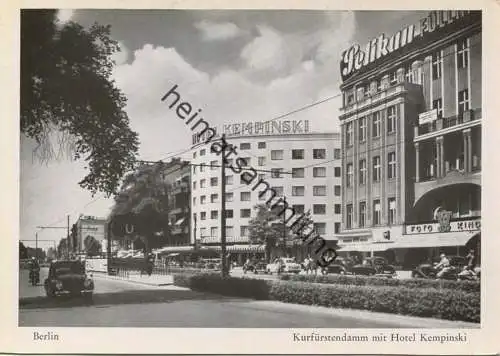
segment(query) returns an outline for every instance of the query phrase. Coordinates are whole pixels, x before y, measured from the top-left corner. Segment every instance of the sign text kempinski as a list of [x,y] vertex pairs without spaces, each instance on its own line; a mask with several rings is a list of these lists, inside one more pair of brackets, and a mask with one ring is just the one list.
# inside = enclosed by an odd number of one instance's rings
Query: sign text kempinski
[[[261,121],[242,123],[235,123],[225,124],[215,129],[217,138],[221,133],[226,135],[226,137],[237,136],[258,135],[293,134],[302,134],[310,132],[309,120],[286,120],[280,121],[274,120],[276,121]],[[204,141],[206,139],[202,136],[196,134],[192,136],[193,144],[196,144]]]
[[389,37],[382,34],[368,43],[363,51],[358,44],[354,45],[342,53],[341,60],[341,71],[342,79],[345,80],[350,77],[353,73],[373,62],[391,53],[408,45],[418,38],[422,37],[469,15],[472,11],[431,11],[427,17],[421,19],[419,23],[410,25],[406,27]]

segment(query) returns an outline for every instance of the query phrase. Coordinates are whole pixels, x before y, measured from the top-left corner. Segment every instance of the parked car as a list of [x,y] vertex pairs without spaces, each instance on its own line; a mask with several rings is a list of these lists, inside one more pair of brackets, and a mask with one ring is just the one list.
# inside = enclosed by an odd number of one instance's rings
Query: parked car
[[254,272],[252,273],[257,274],[260,272],[266,272],[266,268],[267,266],[265,262],[258,261],[256,262],[251,262],[250,264],[246,264],[246,262],[243,266],[243,271],[245,275],[248,272]]
[[[462,271],[463,267],[467,265],[467,258],[460,256],[449,256],[448,258],[450,262],[450,268],[442,277],[442,279],[453,280],[458,279],[458,274]],[[437,259],[436,261],[424,263],[417,266],[412,272],[412,278],[422,278],[435,279],[439,270],[434,267],[438,263]]]
[[279,273],[283,272],[288,273],[294,273],[298,274],[301,270],[301,265],[296,262],[295,258],[276,258],[274,261],[266,266],[266,273],[272,274],[273,273]]
[[208,269],[212,269],[219,270],[221,269],[222,262],[220,258],[214,258],[210,259],[206,259],[202,260],[202,268]]
[[387,258],[379,257],[372,257],[370,258],[365,258],[362,264],[352,266],[351,271],[353,275],[377,276],[381,276],[391,278],[396,276],[396,271],[394,266],[388,264]]
[[59,295],[82,296],[88,298],[92,298],[94,287],[94,283],[90,275],[87,274],[85,270],[85,264],[79,261],[71,260],[59,261],[52,262],[49,268],[48,276],[45,280],[44,285],[45,290],[48,297],[55,297]]
[[334,261],[327,266],[323,268],[322,269],[322,273],[325,274],[351,274],[351,269],[353,265],[351,261],[345,258],[341,257],[337,257]]

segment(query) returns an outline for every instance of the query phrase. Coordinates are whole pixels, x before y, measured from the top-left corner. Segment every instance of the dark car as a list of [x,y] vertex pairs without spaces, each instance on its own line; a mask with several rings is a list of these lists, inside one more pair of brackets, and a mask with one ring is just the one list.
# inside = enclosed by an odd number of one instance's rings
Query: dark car
[[267,264],[265,262],[259,261],[255,261],[257,262],[251,262],[251,263],[247,265],[246,262],[243,266],[243,271],[246,275],[247,272],[254,272],[252,273],[257,274],[260,272],[265,273]]
[[334,261],[327,266],[323,268],[322,269],[322,273],[325,274],[350,274],[353,263],[348,259],[340,257],[336,257]]
[[50,264],[48,277],[43,284],[48,297],[54,297],[60,295],[83,296],[87,298],[91,298],[94,290],[94,283],[91,277],[86,274],[85,268],[85,264],[80,261],[57,261]]
[[[446,279],[454,280],[458,278],[458,274],[467,263],[467,258],[460,256],[451,256],[447,258],[450,262],[450,268],[446,274],[441,278]],[[412,272],[412,278],[430,278],[435,279],[438,272],[434,266],[438,263],[437,259],[434,263],[430,262],[424,263],[417,266]]]
[[351,269],[352,275],[379,276],[387,277],[391,278],[396,276],[396,271],[394,266],[388,264],[387,260],[382,257],[371,257],[364,260],[362,264],[355,265]]

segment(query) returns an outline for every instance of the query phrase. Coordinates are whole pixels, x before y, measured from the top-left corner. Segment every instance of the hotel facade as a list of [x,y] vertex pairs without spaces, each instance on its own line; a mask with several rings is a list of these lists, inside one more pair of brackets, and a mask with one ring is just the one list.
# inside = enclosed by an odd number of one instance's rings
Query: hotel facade
[[466,249],[474,247],[479,250],[481,203],[481,125],[482,119],[481,54],[481,13],[472,11],[433,11],[418,23],[410,25],[389,37],[383,34],[369,42],[365,48],[355,45],[343,52],[341,63],[343,105],[340,114],[342,150],[342,220],[341,231],[338,235],[340,252],[385,255],[392,263],[400,263],[409,267],[444,252],[451,254],[464,254]]
[[[216,129],[218,133],[225,134],[227,142],[236,148],[236,155],[229,158],[226,167],[231,167],[236,159],[241,158],[246,161],[246,167],[253,167],[259,175],[257,179],[266,181],[276,194],[284,198],[289,207],[293,207],[297,213],[311,211],[315,229],[326,240],[335,240],[335,234],[340,231],[341,221],[341,154],[339,133],[312,133],[308,120],[286,121],[261,122],[228,124]],[[255,184],[246,184],[241,177],[229,168],[225,169],[226,181],[225,197],[221,197],[221,155],[211,152],[209,144],[200,143],[200,138],[194,134],[191,156],[191,175],[192,243],[197,241],[203,246],[210,246],[220,251],[221,235],[221,218],[225,218],[227,247],[233,261],[240,262],[253,255],[264,257],[264,245],[251,241],[249,234],[250,220],[256,216],[255,206],[266,203],[268,196],[264,195],[260,196],[260,190],[251,190]],[[294,255],[299,258],[305,257],[306,249],[289,243],[281,249],[281,254]],[[221,199],[225,199],[225,212],[221,211]]]

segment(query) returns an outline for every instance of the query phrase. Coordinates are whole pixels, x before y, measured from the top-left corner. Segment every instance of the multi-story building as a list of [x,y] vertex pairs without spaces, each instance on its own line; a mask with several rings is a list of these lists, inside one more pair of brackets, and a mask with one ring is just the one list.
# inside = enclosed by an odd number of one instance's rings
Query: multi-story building
[[[338,133],[315,133],[310,131],[309,121],[275,121],[264,123],[225,124],[216,132],[225,134],[227,142],[236,148],[236,155],[230,156],[227,166],[231,167],[238,158],[245,159],[247,167],[252,167],[258,172],[258,179],[262,179],[298,213],[310,210],[316,231],[327,240],[333,240],[340,229],[341,192],[340,137]],[[228,248],[234,259],[241,261],[251,254],[264,255],[264,246],[253,243],[249,238],[249,221],[256,216],[255,205],[265,204],[268,197],[260,194],[260,190],[252,190],[253,184],[247,185],[240,174],[226,167],[226,190],[225,197],[221,197],[221,172],[222,156],[210,151],[210,145],[199,143],[200,139],[196,134],[193,138],[192,157],[192,222],[193,239],[199,239],[202,245],[210,245],[220,250],[221,228],[221,214],[224,213]],[[301,258],[302,249],[289,247],[287,252]],[[221,211],[221,199],[225,199],[226,208],[225,213]]]
[[342,205],[343,218],[339,244],[343,246],[340,251],[371,253],[386,251],[389,258],[412,264],[441,252],[462,253],[465,245],[471,247],[471,238],[478,235],[480,210],[481,130],[481,13],[473,11],[432,11],[417,24],[412,24],[389,37],[382,35],[369,42],[364,51],[356,44],[343,53],[341,64],[343,105],[341,114],[343,186]]
[[74,252],[80,254],[94,253],[95,254],[106,250],[106,219],[92,216],[85,216],[81,215],[76,222],[76,244]]

